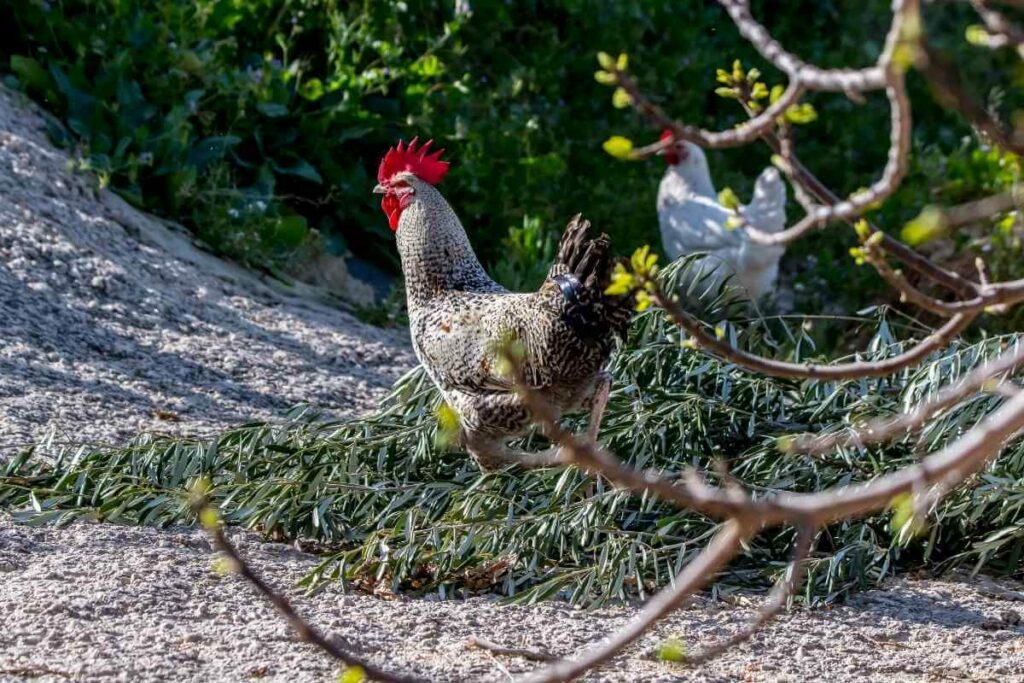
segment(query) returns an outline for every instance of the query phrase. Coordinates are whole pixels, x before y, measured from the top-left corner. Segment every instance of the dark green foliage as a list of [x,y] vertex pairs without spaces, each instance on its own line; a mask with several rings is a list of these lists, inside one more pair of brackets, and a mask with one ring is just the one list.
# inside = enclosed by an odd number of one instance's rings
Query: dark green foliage
[[[50,466],[27,453],[9,463],[0,484],[0,503],[28,523],[65,522],[81,517],[131,524],[166,525],[193,521],[186,500],[189,485],[204,476],[212,481],[211,497],[227,522],[259,529],[273,538],[318,540],[328,555],[306,583],[342,577],[363,585],[443,591],[486,586],[527,601],[560,593],[581,604],[650,593],[700,549],[716,526],[712,520],[588,480],[574,468],[524,472],[514,469],[484,476],[462,453],[440,451],[434,447],[438,396],[419,369],[403,378],[375,416],[342,424],[319,424],[309,412],[298,412],[286,423],[249,425],[227,431],[211,441],[143,437],[122,449],[68,449]],[[903,465],[957,437],[1000,403],[1000,397],[980,394],[931,423],[921,435],[882,449],[852,449],[818,458],[783,455],[774,445],[780,435],[845,427],[867,417],[888,414],[910,407],[1013,340],[993,339],[974,345],[959,344],[920,367],[886,380],[815,384],[759,378],[680,346],[678,333],[656,311],[641,315],[633,342],[615,361],[616,386],[600,440],[635,466],[676,470],[724,459],[733,474],[761,496],[776,490],[813,490],[870,478]],[[902,547],[895,541],[887,514],[835,524],[820,535],[806,593],[808,599],[834,599],[851,587],[873,584],[898,568],[970,560],[993,570],[1020,574],[1024,526],[1024,444],[1017,442],[968,487],[953,493],[939,508],[926,535]],[[742,347],[808,360],[817,355],[804,331],[773,320],[724,329]],[[764,533],[724,579],[731,584],[761,584],[780,570],[793,534],[786,528]],[[889,322],[881,318],[868,357],[883,357],[901,349]]]
[[360,3],[203,0],[199,2],[164,0],[154,3],[69,1],[58,5],[34,0],[17,0],[0,10],[5,33],[3,43],[16,84],[43,101],[65,122],[68,130],[53,126],[57,141],[80,145],[85,164],[136,204],[182,220],[215,249],[241,259],[259,262],[275,256],[286,256],[318,229],[330,243],[358,237],[377,249],[391,238],[369,194],[375,169],[369,161],[398,135],[406,114],[421,110],[426,91],[441,82],[446,69],[433,53],[449,43],[459,24],[449,23],[427,3]]
[[545,229],[537,218],[524,215],[521,227],[511,226],[502,244],[504,255],[493,264],[490,270],[493,278],[511,291],[529,291],[539,287],[547,275],[548,270],[554,261],[558,249],[559,233]]
[[[528,217],[541,232],[558,235],[571,215],[582,210],[626,254],[641,243],[658,244],[654,199],[662,162],[619,163],[604,155],[600,143],[614,132],[645,142],[656,136],[633,111],[612,109],[608,90],[593,80],[596,50],[627,51],[643,85],[670,113],[700,125],[722,129],[744,118],[735,102],[714,96],[714,71],[737,58],[762,70],[769,84],[782,81],[741,38],[717,4],[638,0],[473,2],[471,17],[455,17],[452,2],[383,2],[156,0],[149,2],[12,0],[0,10],[0,52],[13,84],[41,100],[67,124],[51,126],[54,137],[79,147],[85,164],[136,203],[185,222],[216,250],[256,263],[286,256],[315,229],[323,245],[397,266],[386,222],[369,192],[381,152],[397,138],[418,134],[439,139],[456,163],[443,189],[461,215],[484,261],[500,269],[510,254],[522,264],[535,253],[507,243],[507,231]],[[753,12],[802,57],[825,66],[865,65],[877,56],[889,17],[889,2],[779,2],[754,2]],[[799,152],[818,174],[842,193],[871,183],[885,159],[886,102],[879,96],[859,105],[838,94],[812,98],[820,119],[796,132]],[[867,268],[855,269],[847,253],[853,238],[839,227],[795,247],[788,261],[805,293],[800,307],[815,310],[823,284],[852,307],[865,304],[879,282]],[[983,99],[996,84],[1009,82],[1011,57],[963,45],[962,35],[970,14],[967,7],[933,7],[927,12],[935,39],[952,50]],[[969,129],[933,104],[918,80],[912,81],[919,147],[938,160],[957,146]],[[769,155],[764,145],[710,154],[718,185],[735,187],[744,198]],[[924,175],[917,175],[906,197],[929,201]],[[883,227],[896,231],[907,211],[879,215]],[[1013,111],[1014,97],[999,98],[1002,113]],[[510,285],[532,279],[503,273]]]

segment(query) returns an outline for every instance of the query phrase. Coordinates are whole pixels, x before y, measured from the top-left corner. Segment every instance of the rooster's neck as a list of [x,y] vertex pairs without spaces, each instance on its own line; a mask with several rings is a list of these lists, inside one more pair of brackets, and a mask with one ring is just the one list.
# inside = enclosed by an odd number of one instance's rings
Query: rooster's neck
[[445,291],[491,291],[497,286],[487,275],[476,256],[460,221],[445,199],[432,186],[417,187],[416,197],[402,212],[396,236],[408,300],[411,306],[426,302]]

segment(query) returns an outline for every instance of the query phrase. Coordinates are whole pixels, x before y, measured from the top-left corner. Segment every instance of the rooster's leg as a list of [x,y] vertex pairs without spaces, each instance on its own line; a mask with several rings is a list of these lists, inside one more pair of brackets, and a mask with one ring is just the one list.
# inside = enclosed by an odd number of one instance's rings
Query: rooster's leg
[[596,443],[604,413],[608,403],[612,381],[611,376],[607,373],[601,373],[597,379],[597,385],[594,392],[591,404],[591,412],[587,432],[587,437],[591,442]]
[[516,465],[526,468],[552,467],[566,462],[557,446],[536,453],[510,448],[506,443],[516,435],[521,433],[530,425],[530,415],[522,397],[514,393],[468,396],[460,406],[462,421],[462,445],[484,471],[496,470],[509,465]]
[[[533,453],[507,446],[508,433],[514,433],[529,423],[529,415],[521,397],[514,394],[475,397],[467,407],[484,424],[508,421],[508,431],[503,434],[480,430],[468,429],[463,432],[463,446],[484,471],[492,471],[508,465],[517,465],[527,469],[552,467],[565,464],[570,460],[568,454],[558,445]],[[610,374],[602,373],[596,379],[590,401],[590,417],[587,433],[588,440],[596,442],[609,397],[612,382]]]
[[519,451],[508,449],[511,461],[518,465],[527,469],[551,467],[567,463],[566,457],[563,453],[561,448],[556,445],[547,449],[534,453]]

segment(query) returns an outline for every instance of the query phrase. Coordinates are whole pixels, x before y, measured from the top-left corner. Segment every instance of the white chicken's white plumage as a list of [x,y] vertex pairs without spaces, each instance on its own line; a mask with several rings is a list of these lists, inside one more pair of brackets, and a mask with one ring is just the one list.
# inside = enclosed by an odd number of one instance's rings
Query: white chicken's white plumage
[[[727,229],[726,222],[736,214],[719,203],[705,155],[699,147],[688,142],[679,142],[676,149],[666,155],[669,165],[659,187],[657,203],[661,235],[665,251],[671,259],[698,252],[707,253],[694,264],[694,277],[707,277],[707,284],[716,288],[731,276],[730,284],[751,300],[758,300],[774,288],[780,260],[785,250],[783,246],[766,246],[751,241],[741,229]],[[770,167],[764,170],[757,179],[751,201],[739,210],[749,224],[764,232],[779,232],[785,228],[786,187],[777,169]]]

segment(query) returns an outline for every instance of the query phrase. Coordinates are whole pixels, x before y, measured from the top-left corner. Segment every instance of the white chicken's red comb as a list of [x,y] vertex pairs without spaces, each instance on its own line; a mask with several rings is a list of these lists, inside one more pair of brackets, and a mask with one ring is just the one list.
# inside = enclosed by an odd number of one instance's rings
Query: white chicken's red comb
[[417,149],[418,137],[414,137],[405,148],[400,140],[396,147],[390,148],[381,161],[378,173],[378,182],[386,183],[397,173],[405,171],[412,173],[422,180],[434,186],[441,181],[449,170],[449,162],[439,160],[444,151],[444,149],[428,154],[428,150],[434,141],[429,140]]

